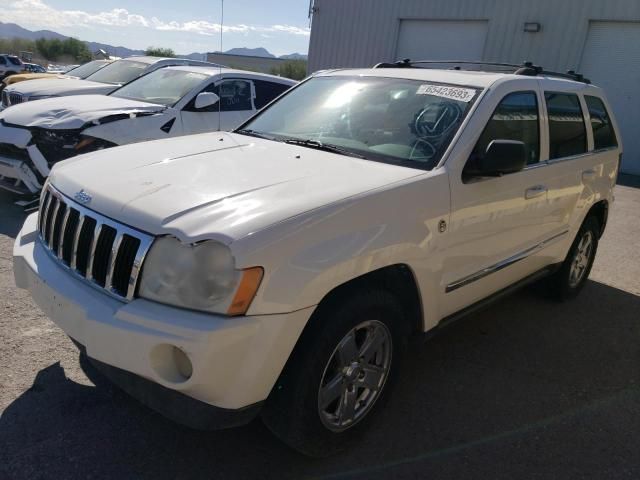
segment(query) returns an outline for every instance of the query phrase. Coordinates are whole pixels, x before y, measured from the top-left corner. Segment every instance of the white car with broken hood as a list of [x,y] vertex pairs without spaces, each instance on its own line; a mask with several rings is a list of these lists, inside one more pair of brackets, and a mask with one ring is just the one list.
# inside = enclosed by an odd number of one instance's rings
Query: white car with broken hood
[[34,194],[40,190],[53,165],[58,162],[81,154],[125,144],[184,135],[232,129],[251,116],[257,110],[297,83],[290,79],[246,71],[205,67],[178,66],[159,69],[128,84],[108,95],[88,95],[49,99],[17,105],[0,113],[0,188],[20,194]]

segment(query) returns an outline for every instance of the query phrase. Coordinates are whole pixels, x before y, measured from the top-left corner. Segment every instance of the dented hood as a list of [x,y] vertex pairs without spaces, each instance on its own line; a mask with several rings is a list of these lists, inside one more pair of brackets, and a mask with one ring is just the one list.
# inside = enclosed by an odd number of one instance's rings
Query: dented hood
[[215,132],[117,147],[77,157],[57,164],[50,175],[52,185],[71,198],[81,190],[93,198],[86,206],[123,223],[154,234],[172,234],[184,241],[194,242],[206,239],[215,239],[227,243],[291,217],[353,196],[425,173],[425,171],[390,165],[231,133]]
[[54,78],[48,79],[44,78],[34,82],[20,82],[14,85],[7,87],[7,92],[19,93],[27,97],[38,96],[62,96],[92,94],[107,94],[120,87],[117,85],[70,78]]
[[98,124],[105,119],[117,115],[128,115],[151,114],[163,111],[166,107],[161,105],[102,95],[82,95],[68,97],[47,99],[14,105],[0,113],[0,119],[11,125],[52,129],[77,129],[90,124]]

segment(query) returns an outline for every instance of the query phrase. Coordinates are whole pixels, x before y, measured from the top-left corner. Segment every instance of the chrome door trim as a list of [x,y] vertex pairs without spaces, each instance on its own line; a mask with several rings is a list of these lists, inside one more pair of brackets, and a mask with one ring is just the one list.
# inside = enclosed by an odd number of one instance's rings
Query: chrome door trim
[[514,264],[540,251],[554,243],[570,231],[566,230],[534,246],[529,248],[495,264],[447,285],[444,293],[449,293],[488,276]]

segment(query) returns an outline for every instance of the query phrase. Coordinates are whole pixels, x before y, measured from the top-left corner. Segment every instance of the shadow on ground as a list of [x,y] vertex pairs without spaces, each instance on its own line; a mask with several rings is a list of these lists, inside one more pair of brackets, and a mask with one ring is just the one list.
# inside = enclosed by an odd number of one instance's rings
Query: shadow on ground
[[4,235],[15,238],[23,224],[25,219],[28,214],[24,212],[23,208],[14,204],[18,197],[5,191],[0,191],[0,235]]
[[69,380],[58,363],[40,371],[31,388],[9,406],[0,419],[0,478],[79,478],[367,478],[530,478],[533,471],[536,478],[637,478],[640,468],[636,439],[640,426],[640,297],[591,281],[578,299],[560,305],[545,299],[533,290],[526,290],[454,325],[410,353],[402,379],[375,426],[363,440],[342,456],[321,460],[307,459],[293,452],[274,439],[259,420],[243,428],[216,432],[196,432],[176,425],[149,410],[110,385],[81,357],[84,369],[97,386],[85,386]]
[[620,173],[618,177],[618,181],[617,184],[619,185],[636,188],[640,188],[640,175],[636,175],[624,174]]

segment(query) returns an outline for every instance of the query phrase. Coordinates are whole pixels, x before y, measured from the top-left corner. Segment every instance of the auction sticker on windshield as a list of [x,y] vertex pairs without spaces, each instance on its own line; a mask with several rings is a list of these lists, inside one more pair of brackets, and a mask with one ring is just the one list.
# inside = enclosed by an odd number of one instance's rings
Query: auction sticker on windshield
[[423,84],[418,89],[416,93],[418,95],[429,95],[441,97],[468,103],[473,99],[476,93],[476,90],[467,88],[453,87],[434,85]]

